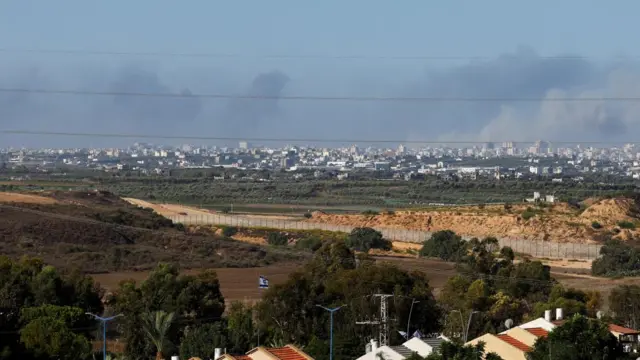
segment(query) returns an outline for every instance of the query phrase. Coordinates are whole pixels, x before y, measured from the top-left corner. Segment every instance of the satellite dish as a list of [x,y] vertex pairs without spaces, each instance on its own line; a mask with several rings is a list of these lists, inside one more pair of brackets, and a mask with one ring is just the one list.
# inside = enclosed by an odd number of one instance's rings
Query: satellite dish
[[512,328],[514,323],[515,322],[511,319],[507,319],[505,322],[505,327],[508,329]]
[[604,312],[600,310],[600,311],[597,312],[596,316],[598,319],[602,319],[603,315],[604,317]]

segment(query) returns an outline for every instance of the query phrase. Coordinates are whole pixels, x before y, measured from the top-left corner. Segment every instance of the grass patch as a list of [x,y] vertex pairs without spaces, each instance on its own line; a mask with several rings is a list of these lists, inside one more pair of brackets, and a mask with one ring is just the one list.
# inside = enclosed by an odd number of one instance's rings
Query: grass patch
[[635,229],[636,227],[635,223],[628,221],[620,221],[616,224],[622,229]]

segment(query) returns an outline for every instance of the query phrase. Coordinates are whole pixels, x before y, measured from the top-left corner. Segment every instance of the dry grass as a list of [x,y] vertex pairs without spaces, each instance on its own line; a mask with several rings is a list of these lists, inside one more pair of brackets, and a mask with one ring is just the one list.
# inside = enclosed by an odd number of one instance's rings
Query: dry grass
[[0,202],[7,203],[18,203],[41,204],[57,204],[58,202],[57,200],[49,197],[33,195],[29,194],[18,193],[4,192],[0,192]]

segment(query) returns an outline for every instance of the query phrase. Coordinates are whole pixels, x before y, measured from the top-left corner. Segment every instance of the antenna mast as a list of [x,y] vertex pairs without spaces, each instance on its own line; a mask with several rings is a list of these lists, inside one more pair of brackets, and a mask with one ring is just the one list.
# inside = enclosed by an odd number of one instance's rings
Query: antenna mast
[[380,346],[389,345],[389,326],[390,320],[388,313],[388,298],[395,296],[391,294],[373,294],[372,297],[376,298],[380,298],[380,315],[379,319],[375,319],[371,321],[359,321],[355,324],[364,325],[379,325],[379,342]]

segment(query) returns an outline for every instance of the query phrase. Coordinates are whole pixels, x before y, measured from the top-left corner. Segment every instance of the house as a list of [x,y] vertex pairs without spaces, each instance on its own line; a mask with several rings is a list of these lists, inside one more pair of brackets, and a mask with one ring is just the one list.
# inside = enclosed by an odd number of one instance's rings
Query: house
[[287,346],[276,348],[269,348],[260,346],[253,349],[242,355],[235,355],[225,354],[216,358],[216,360],[312,360],[314,359],[298,348],[292,345],[285,345]]
[[640,332],[636,330],[613,324],[609,324],[609,329],[610,333],[616,337],[623,347],[625,352],[630,352],[638,345]]
[[504,359],[515,360],[526,360],[526,354],[532,350],[532,347],[507,334],[498,334],[496,335],[488,333],[466,343],[465,345],[470,345],[474,346],[484,342],[485,349],[485,353],[495,353]]
[[[531,351],[537,339],[548,336],[556,327],[561,326],[565,323],[562,307],[555,310],[555,320],[552,318],[552,310],[546,310],[543,318],[538,318],[496,335],[490,334],[485,334],[468,342],[469,345],[475,345],[481,342],[485,342],[485,352],[494,352],[504,359],[526,359],[526,353]],[[626,352],[631,352],[638,346],[640,337],[640,331],[609,323],[608,327],[611,334],[615,336],[622,345]]]
[[400,345],[396,346],[386,346],[378,347],[377,341],[371,339],[371,343],[367,346],[367,353],[357,359],[360,360],[377,360],[380,356],[386,360],[403,360],[409,357],[414,353],[416,353],[422,357],[425,357],[438,350],[443,342],[448,340],[442,337],[421,339],[417,337],[414,337]]

